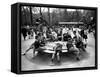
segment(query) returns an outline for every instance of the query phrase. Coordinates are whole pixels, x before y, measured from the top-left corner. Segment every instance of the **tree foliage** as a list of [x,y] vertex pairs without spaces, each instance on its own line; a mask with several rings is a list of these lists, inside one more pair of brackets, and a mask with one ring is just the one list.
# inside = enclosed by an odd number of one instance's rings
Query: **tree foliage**
[[52,8],[44,7],[46,8],[42,7],[34,7],[26,6],[22,6],[21,9],[21,23],[22,27],[24,25],[32,25],[32,26],[36,25],[37,20],[41,19],[42,23],[44,22],[46,25],[52,25],[50,26],[57,24],[59,22],[80,22],[80,21],[85,23],[86,24],[91,22],[91,17],[95,18],[95,12],[91,10],[76,9],[73,11],[68,11],[66,7],[66,9],[58,8]]

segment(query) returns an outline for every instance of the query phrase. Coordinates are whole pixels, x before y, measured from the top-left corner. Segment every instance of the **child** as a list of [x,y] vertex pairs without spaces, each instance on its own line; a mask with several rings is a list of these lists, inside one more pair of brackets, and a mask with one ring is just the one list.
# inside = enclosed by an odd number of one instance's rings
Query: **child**
[[85,49],[87,46],[87,38],[88,40],[87,34],[87,30],[82,30],[81,33],[81,37],[83,38]]
[[41,44],[38,36],[36,36],[36,39],[34,43],[27,49],[23,55],[27,55],[25,54],[31,49],[33,49],[33,56],[35,56],[35,51],[39,49],[40,45]]
[[69,38],[67,42],[67,45],[66,45],[69,52],[73,47],[73,42],[71,38]]
[[57,58],[57,62],[60,63],[60,55],[62,52],[62,44],[57,43],[56,46],[55,48],[54,46],[54,49],[55,53],[53,53],[51,61],[53,63],[56,56]]
[[68,52],[72,52],[76,55],[76,59],[79,60],[80,60],[79,55],[80,53],[78,48],[73,44],[73,40],[69,38],[66,46],[67,46]]
[[77,48],[81,51],[82,50],[86,52],[85,47],[85,45],[82,40],[82,37],[79,37],[75,36],[74,38],[75,40],[75,44]]

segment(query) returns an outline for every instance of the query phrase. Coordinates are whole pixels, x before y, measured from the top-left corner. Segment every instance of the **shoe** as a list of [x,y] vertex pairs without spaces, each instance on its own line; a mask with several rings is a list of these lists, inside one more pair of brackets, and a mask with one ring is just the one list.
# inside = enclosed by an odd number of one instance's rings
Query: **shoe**
[[61,65],[61,61],[57,61],[57,65]]
[[22,54],[23,56],[27,54],[25,53]]
[[78,57],[75,59],[78,61],[80,61],[80,58]]

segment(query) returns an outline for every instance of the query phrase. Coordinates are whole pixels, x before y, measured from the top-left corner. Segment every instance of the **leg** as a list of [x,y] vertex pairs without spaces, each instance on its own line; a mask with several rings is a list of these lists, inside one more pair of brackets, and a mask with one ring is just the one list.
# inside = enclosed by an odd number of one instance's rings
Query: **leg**
[[31,49],[33,48],[28,48],[30,49],[27,49],[23,55],[27,55],[25,54]]
[[51,61],[53,62],[55,57],[55,53],[53,53],[52,56]]
[[23,34],[24,40],[26,40],[26,36],[24,35]]
[[86,48],[85,50],[86,45],[82,47],[81,46],[82,51],[86,52]]
[[34,57],[38,54],[40,50],[43,50],[41,48],[37,48],[37,50],[34,46],[33,48],[33,57]]
[[29,40],[30,38],[30,33],[28,36]]
[[35,47],[33,47],[33,57],[35,57],[35,51],[36,51]]
[[57,56],[57,62],[60,63],[60,53],[58,51]]
[[55,53],[53,53],[52,56],[51,61],[51,65],[55,65],[54,64]]
[[76,60],[79,61],[80,59],[80,49],[76,48],[75,49]]
[[26,54],[29,50],[33,48],[34,44],[32,44],[25,52],[23,55],[27,55]]
[[85,39],[85,43],[87,46],[87,39]]

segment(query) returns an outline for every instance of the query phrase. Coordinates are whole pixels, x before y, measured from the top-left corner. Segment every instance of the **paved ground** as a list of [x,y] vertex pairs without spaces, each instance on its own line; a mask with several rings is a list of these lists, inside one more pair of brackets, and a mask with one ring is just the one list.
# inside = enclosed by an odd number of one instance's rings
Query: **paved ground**
[[[27,55],[21,57],[22,63],[21,61],[22,66],[21,64],[22,70],[26,71],[24,70],[38,70],[49,69],[64,68],[68,68],[83,67],[88,67],[95,66],[95,41],[92,34],[89,34],[88,36],[89,40],[88,38],[88,44],[87,49],[86,47],[87,52],[81,52],[81,56],[80,59],[82,60],[78,61],[76,60],[75,55],[68,53],[66,53],[62,54],[61,59],[61,65],[57,65],[51,66],[50,64],[51,54],[43,53],[40,54],[34,58],[33,59],[32,50],[30,50],[27,54]],[[25,50],[34,42],[34,39],[29,39],[25,41],[24,41],[22,37],[22,53],[26,51]]]

